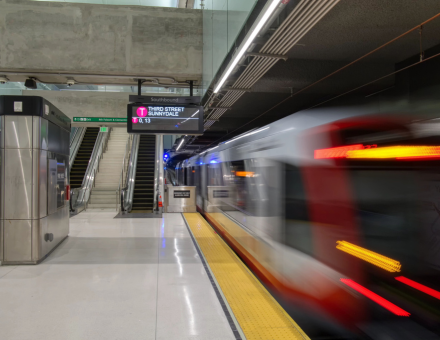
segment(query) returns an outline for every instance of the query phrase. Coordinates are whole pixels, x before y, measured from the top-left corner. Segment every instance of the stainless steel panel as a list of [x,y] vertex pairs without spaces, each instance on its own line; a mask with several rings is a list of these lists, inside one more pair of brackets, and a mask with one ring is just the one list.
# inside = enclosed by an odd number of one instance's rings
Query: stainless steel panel
[[41,246],[39,240],[39,233],[40,225],[39,220],[31,220],[31,227],[32,225],[31,234],[31,260],[34,262],[38,262],[38,260],[41,255]]
[[68,235],[69,231],[69,209],[67,205],[62,208],[58,209],[55,213],[48,216],[47,228],[47,232],[53,234],[53,242],[47,242],[48,252],[52,250],[55,247]]
[[38,219],[47,216],[47,151],[43,151],[38,149],[33,149],[32,154],[33,154],[32,165],[32,219]]
[[49,216],[57,211],[57,160],[55,159],[48,159],[48,182],[47,189],[48,201],[48,206],[47,208]]
[[39,184],[38,180],[39,174],[39,162],[40,160],[39,155],[39,151],[38,149],[36,150],[32,150],[32,189],[31,204],[32,210],[31,217],[32,219],[36,219],[38,218],[39,210]]
[[5,169],[4,163],[5,158],[4,157],[4,153],[5,155],[4,149],[0,149],[0,198],[0,218],[4,220],[4,210],[5,194],[4,176],[5,174],[4,168]]
[[32,135],[32,148],[37,149],[41,148],[40,147],[40,137],[41,129],[40,125],[41,117],[35,116],[33,116],[32,119],[33,123],[32,128],[33,132]]
[[36,149],[40,149],[47,150],[48,146],[48,122],[47,120],[40,117],[33,116],[33,137],[32,135],[33,142],[33,148]]
[[49,231],[48,232],[48,227],[49,217],[47,216],[39,220],[39,248],[41,252],[39,259],[40,259],[45,256],[50,252],[51,248],[51,242],[45,240],[45,236]]
[[32,220],[32,261],[37,262],[43,258],[49,251],[49,244],[45,240],[45,235],[47,232],[47,224],[48,220],[46,216],[46,218],[36,220]]
[[[196,202],[195,186],[171,186],[169,185],[167,189],[167,201],[166,212],[196,212],[197,210],[195,202]],[[181,190],[190,191],[190,198],[174,198],[175,191],[179,191]]]
[[31,149],[5,149],[5,162],[4,166],[5,174],[5,187],[4,218],[7,219],[31,219],[31,203],[32,191],[32,153]]
[[31,251],[31,241],[32,237],[31,228],[32,230],[31,220],[4,220],[4,263],[13,262],[32,262]]
[[4,148],[4,126],[5,116],[0,116],[0,148]]
[[5,124],[4,128],[5,136],[5,148],[32,148],[32,116],[5,116]]
[[4,221],[2,220],[0,220],[0,262],[3,262],[4,258],[3,256],[4,256],[3,248],[4,240],[3,232],[4,230]]
[[39,213],[38,218],[42,218],[47,216],[48,210],[48,173],[47,168],[48,164],[47,157],[47,151],[41,150],[39,153],[40,162],[39,160],[39,176],[38,180],[39,190]]
[[45,119],[40,119],[40,149],[44,150],[48,150],[48,135],[49,131],[48,130],[48,126],[49,122]]

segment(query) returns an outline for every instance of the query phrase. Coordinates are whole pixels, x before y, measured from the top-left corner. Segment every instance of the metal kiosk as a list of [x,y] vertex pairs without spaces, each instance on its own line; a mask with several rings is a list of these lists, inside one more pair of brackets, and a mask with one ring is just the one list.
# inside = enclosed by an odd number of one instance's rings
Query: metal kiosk
[[70,119],[49,102],[41,97],[31,96],[0,96],[0,155],[1,159],[0,170],[1,185],[0,196],[0,260],[2,264],[37,264],[42,260],[58,245],[66,238],[69,232],[69,177],[68,171],[69,153]]

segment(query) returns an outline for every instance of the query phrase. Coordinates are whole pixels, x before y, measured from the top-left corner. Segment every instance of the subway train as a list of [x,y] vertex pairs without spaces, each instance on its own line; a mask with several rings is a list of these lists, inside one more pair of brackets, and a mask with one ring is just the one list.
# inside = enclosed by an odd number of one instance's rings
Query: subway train
[[313,113],[301,112],[235,137],[177,164],[175,171],[178,185],[196,186],[198,210],[255,274],[292,317],[312,339],[438,339],[440,334],[440,144],[436,129],[425,129],[430,124],[409,124],[397,115],[355,115],[347,111],[335,109]]

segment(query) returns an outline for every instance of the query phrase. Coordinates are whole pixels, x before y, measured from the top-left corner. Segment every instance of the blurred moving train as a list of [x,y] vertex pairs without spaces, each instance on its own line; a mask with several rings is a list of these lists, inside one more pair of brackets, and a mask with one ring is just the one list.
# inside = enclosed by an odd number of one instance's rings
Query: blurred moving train
[[196,186],[198,209],[225,240],[247,264],[311,338],[324,339],[438,339],[440,331],[440,145],[435,133],[424,133],[392,116],[357,116],[340,112],[323,112],[312,116],[305,113],[298,113],[236,137],[178,164],[175,170],[178,184]]

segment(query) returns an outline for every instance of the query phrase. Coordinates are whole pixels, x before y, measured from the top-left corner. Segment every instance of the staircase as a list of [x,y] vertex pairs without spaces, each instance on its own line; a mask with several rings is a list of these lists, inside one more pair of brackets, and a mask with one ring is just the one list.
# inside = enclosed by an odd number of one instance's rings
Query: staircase
[[86,131],[70,171],[70,182],[71,188],[81,188],[82,184],[86,170],[88,166],[91,155],[99,132],[99,128],[88,127],[90,128],[86,128]]
[[155,158],[155,145],[156,135],[140,135],[137,163],[134,192],[133,193],[133,204],[131,213],[149,213],[153,212],[154,198],[154,180]]
[[[111,131],[107,149],[99,163],[99,171],[95,178],[95,185],[92,190],[87,210],[93,209],[99,211],[117,211],[117,194],[121,173],[121,167],[126,150],[126,146],[129,136],[125,128],[113,128]],[[124,170],[124,177],[125,177],[128,164],[126,161],[126,166]],[[129,150],[132,148],[129,145]]]

